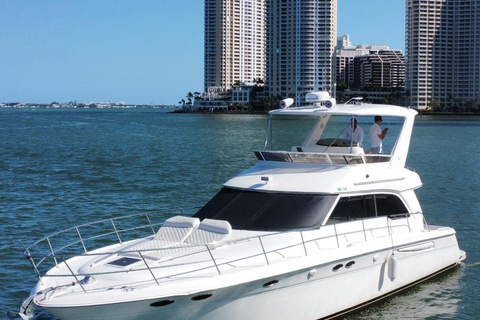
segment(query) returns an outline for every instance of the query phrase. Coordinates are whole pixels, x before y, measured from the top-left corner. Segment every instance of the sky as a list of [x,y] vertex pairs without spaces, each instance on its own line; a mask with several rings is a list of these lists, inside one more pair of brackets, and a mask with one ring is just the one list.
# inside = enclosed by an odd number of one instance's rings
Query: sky
[[[204,16],[204,0],[0,0],[0,102],[44,103],[77,101],[82,102],[123,102],[133,104],[175,105],[190,92],[203,92]],[[353,45],[384,45],[404,51],[405,0],[338,0],[338,35],[349,35]]]

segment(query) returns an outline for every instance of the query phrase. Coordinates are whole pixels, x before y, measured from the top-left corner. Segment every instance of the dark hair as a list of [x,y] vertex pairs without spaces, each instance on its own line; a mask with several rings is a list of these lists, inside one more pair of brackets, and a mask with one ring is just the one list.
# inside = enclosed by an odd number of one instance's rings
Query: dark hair
[[382,121],[382,117],[380,116],[375,116],[374,121],[377,122],[378,120]]

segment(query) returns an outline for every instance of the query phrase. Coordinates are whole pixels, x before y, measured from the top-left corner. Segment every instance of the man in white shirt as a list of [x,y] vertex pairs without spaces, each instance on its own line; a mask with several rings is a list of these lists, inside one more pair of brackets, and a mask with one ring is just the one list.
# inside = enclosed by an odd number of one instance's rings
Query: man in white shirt
[[385,137],[388,131],[388,129],[387,128],[383,130],[381,129],[380,125],[382,122],[382,117],[380,116],[375,116],[374,121],[375,121],[374,125],[372,125],[370,129],[371,151],[372,154],[378,154],[382,152],[382,141]]
[[357,120],[353,119],[354,124],[352,129],[351,125],[346,129],[345,134],[345,139],[349,141],[353,140],[353,142],[357,142],[360,147],[363,143],[364,133],[363,129],[359,126],[357,126]]

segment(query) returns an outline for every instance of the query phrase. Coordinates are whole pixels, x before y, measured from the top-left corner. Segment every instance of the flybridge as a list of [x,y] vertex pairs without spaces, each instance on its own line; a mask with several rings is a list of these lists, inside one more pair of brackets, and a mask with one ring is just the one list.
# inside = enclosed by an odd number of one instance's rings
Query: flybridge
[[[396,106],[364,103],[361,97],[353,98],[343,104],[339,104],[326,92],[313,92],[306,95],[306,100],[311,105],[299,107],[292,107],[294,103],[293,99],[282,100],[281,109],[270,111],[270,122],[265,146],[267,150],[260,150],[255,153],[259,161],[267,161],[296,162],[327,164],[364,164],[389,162],[391,167],[405,167],[414,119],[417,112],[412,109]],[[370,127],[374,124],[374,119],[377,115],[383,117],[382,128],[388,128],[388,134],[383,141],[383,151],[379,153],[373,153],[371,149]],[[352,129],[354,122],[357,129],[362,132],[362,141],[353,141]]]

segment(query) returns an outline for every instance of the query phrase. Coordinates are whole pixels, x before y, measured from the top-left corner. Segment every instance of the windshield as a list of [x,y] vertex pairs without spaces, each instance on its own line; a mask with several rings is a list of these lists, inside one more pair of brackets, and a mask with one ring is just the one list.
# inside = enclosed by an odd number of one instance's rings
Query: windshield
[[[359,116],[352,118],[352,116],[331,116],[322,134],[322,138],[327,143],[332,143],[340,146],[344,140],[346,140],[346,144],[350,146],[350,142],[356,143],[366,149],[370,149],[372,145],[371,129],[374,124],[374,118],[372,117]],[[387,129],[387,133],[385,137],[382,141],[382,153],[387,154],[391,154],[393,150],[403,124],[403,119],[396,117],[382,117],[382,122],[380,125],[381,130]]]
[[[280,116],[272,117],[267,138],[266,145],[271,150],[296,151],[299,147],[303,147],[306,151],[315,151],[308,149],[319,145],[329,147],[349,147],[350,145],[365,148],[365,154],[369,152],[372,145],[370,133],[371,128],[374,124],[374,117],[370,116],[332,115],[327,115],[318,119],[317,118]],[[392,153],[401,130],[404,123],[404,119],[399,117],[390,117],[384,116],[380,125],[381,130],[388,129],[387,133],[382,141],[382,149],[381,153],[386,154]]]
[[266,231],[277,231],[293,229],[302,229],[319,228],[322,224],[330,211],[336,199],[337,195],[300,194],[272,193],[245,191],[228,188],[224,188],[202,208],[193,216],[202,219],[206,218],[224,220],[228,221],[234,229]]
[[316,118],[308,117],[299,117],[279,116],[270,118],[265,146],[272,150],[290,150],[294,146],[301,146],[305,139],[309,135],[317,120]]

